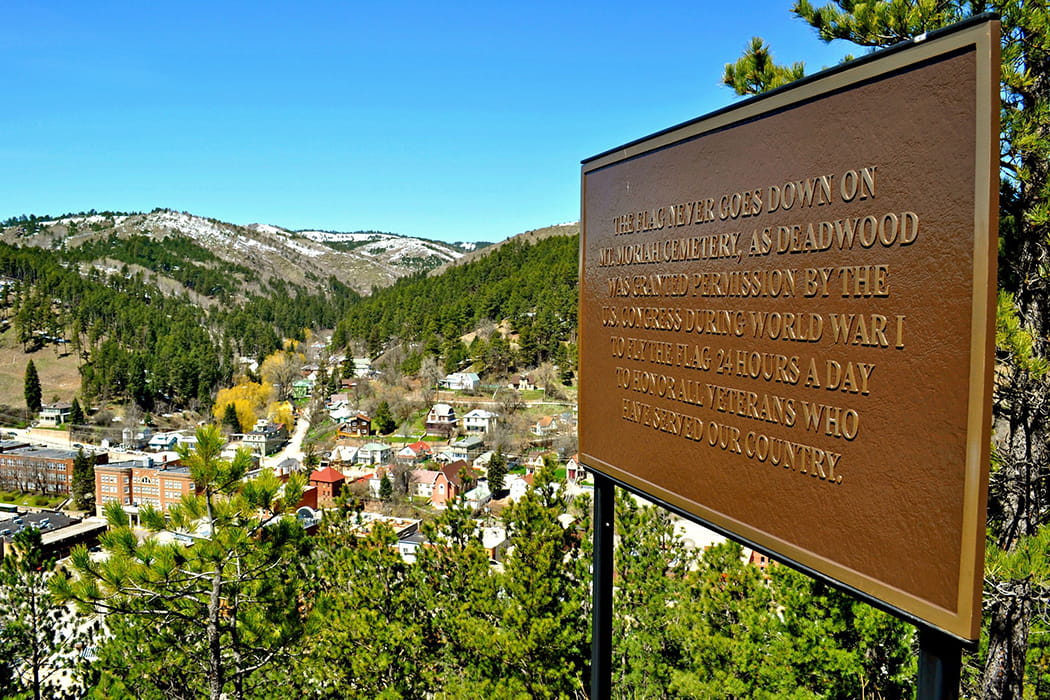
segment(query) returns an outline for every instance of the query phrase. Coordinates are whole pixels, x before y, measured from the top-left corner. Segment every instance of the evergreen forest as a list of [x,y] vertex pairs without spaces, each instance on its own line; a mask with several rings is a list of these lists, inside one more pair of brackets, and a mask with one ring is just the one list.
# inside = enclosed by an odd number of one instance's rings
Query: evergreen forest
[[[406,564],[390,525],[369,520],[352,497],[325,514],[316,535],[307,535],[295,519],[280,514],[301,495],[306,477],[296,476],[284,484],[268,472],[245,483],[246,454],[228,462],[217,458],[223,442],[216,428],[202,428],[195,451],[184,458],[203,488],[163,515],[147,506],[139,513],[143,528],[192,532],[204,518],[211,532],[193,543],[138,538],[119,504],[106,506],[111,529],[102,539],[104,558],[79,547],[61,572],[39,554],[39,542],[20,540],[28,556],[3,562],[1,682],[6,697],[91,698],[357,698],[586,698],[589,672],[590,500],[586,494],[570,497],[550,462],[539,470],[529,491],[480,526],[473,512],[456,505],[422,526],[428,543]],[[703,551],[685,545],[667,511],[641,505],[621,491],[618,497],[614,658],[616,698],[909,698],[914,684],[913,639],[908,625],[779,565],[764,570],[743,560],[740,546],[726,542]],[[509,543],[496,554],[482,546],[483,527],[505,527]]]
[[[449,372],[470,360],[482,371],[505,372],[511,366],[530,368],[549,361],[571,370],[575,363],[575,344],[579,238],[575,236],[553,236],[534,243],[513,239],[480,258],[435,275],[420,273],[400,279],[390,287],[378,289],[352,306],[336,328],[332,343],[336,347],[357,345],[373,357],[392,345],[407,345],[406,370],[416,369],[423,357],[441,358]],[[461,338],[487,326],[488,338],[479,333],[468,347]],[[494,327],[504,321],[509,323],[508,333],[493,332]],[[506,337],[516,335],[513,349]]]
[[207,408],[219,387],[230,382],[240,356],[260,360],[283,346],[284,338],[303,339],[306,329],[332,327],[358,295],[333,278],[321,294],[274,280],[264,291],[231,293],[227,281],[239,275],[250,279],[250,269],[195,270],[193,259],[211,260],[207,251],[189,241],[173,239],[160,243],[135,238],[114,243],[106,255],[156,269],[178,267],[188,283],[213,303],[201,303],[185,294],[167,294],[141,272],[130,273],[127,266],[107,273],[92,265],[83,271],[79,264],[94,254],[90,247],[66,252],[0,244],[0,277],[6,279],[0,293],[0,311],[26,352],[50,346],[79,355],[83,394],[84,398],[131,400],[147,411],[160,404],[173,408]]

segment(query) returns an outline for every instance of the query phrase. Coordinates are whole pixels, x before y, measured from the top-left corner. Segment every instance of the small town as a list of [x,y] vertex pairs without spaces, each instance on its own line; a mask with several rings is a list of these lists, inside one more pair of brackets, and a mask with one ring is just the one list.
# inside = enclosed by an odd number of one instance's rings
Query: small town
[[[418,416],[409,417],[398,432],[381,434],[358,400],[364,386],[379,379],[370,359],[333,356],[327,362],[351,376],[340,380],[337,392],[326,394],[318,383],[321,367],[304,363],[292,385],[291,400],[277,412],[293,418],[287,425],[262,417],[246,432],[229,432],[221,456],[230,461],[239,450],[250,456],[252,467],[243,478],[251,479],[265,469],[286,480],[293,473],[307,474],[307,486],[294,511],[308,530],[320,522],[323,510],[352,502],[368,519],[387,519],[397,530],[402,554],[411,562],[413,549],[423,543],[418,524],[455,501],[476,515],[479,528],[496,521],[500,506],[522,498],[538,468],[551,464],[572,494],[593,486],[575,451],[576,407],[569,401],[546,401],[543,389],[525,374],[504,386],[482,386],[477,372],[453,372],[422,392],[436,401]],[[133,518],[147,505],[163,513],[197,489],[192,475],[180,459],[180,451],[192,451],[196,444],[196,428],[163,431],[142,423],[112,431],[120,441],[86,442],[92,427],[71,424],[72,402],[43,404],[32,428],[6,432],[0,444],[0,490],[42,494],[57,506],[38,507],[1,504],[0,539],[9,552],[18,530],[40,528],[46,553],[63,559],[78,545],[98,549],[98,536],[106,531],[105,508],[108,503],[119,503]],[[91,463],[91,491],[82,497],[95,507],[80,511],[74,506],[75,472],[78,458]],[[486,548],[496,564],[507,543],[497,528],[488,527]],[[500,466],[491,476],[488,467],[495,456]]]

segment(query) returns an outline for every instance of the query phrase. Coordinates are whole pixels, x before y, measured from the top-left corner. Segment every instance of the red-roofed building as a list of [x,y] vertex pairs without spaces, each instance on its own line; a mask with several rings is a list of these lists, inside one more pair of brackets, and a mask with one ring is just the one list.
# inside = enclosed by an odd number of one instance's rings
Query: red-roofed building
[[464,491],[466,486],[471,480],[470,475],[472,471],[469,463],[463,460],[457,460],[444,466],[440,471],[440,475],[436,481],[435,493],[431,496],[431,502],[436,506],[442,506],[460,496]]
[[752,549],[748,559],[748,563],[764,571],[773,563],[767,556]]
[[429,443],[422,441],[418,441],[404,447],[396,453],[397,460],[404,463],[412,463],[425,461],[431,458],[433,451]]
[[326,467],[315,471],[309,477],[309,485],[317,487],[317,501],[320,506],[331,504],[340,494],[345,481],[345,476],[341,473],[330,467]]

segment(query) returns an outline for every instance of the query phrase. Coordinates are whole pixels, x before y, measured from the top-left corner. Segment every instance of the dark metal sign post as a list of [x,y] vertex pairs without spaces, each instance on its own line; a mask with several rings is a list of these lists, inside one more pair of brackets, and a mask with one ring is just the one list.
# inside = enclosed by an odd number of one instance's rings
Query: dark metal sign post
[[961,674],[961,654],[962,646],[959,641],[931,627],[919,626],[919,646],[917,700],[958,700]]
[[611,480],[599,474],[594,474],[594,481],[592,610],[591,699],[611,698],[612,656],[613,580],[614,565],[613,552],[615,485]]

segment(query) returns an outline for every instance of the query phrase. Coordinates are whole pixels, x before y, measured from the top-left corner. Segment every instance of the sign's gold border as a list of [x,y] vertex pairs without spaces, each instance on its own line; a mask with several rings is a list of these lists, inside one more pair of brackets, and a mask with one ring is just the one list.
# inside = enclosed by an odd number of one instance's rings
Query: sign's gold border
[[[1000,26],[998,20],[992,19],[932,38],[915,40],[911,46],[889,51],[885,55],[846,65],[762,97],[658,133],[584,161],[581,176],[581,228],[580,285],[586,282],[587,207],[587,173],[808,100],[813,100],[857,84],[956,51],[972,48],[976,51],[976,139],[974,195],[974,253],[968,407],[963,517],[957,610],[948,610],[731,518],[656,485],[587,453],[586,435],[580,435],[580,458],[585,466],[766,551],[840,585],[870,597],[910,619],[921,621],[963,640],[977,640],[980,632],[988,471],[990,451],[992,381],[994,350],[998,210]],[[581,383],[580,410],[585,412],[587,399]],[[585,356],[581,351],[580,372],[586,373]]]

